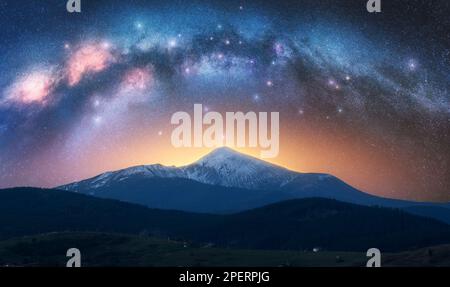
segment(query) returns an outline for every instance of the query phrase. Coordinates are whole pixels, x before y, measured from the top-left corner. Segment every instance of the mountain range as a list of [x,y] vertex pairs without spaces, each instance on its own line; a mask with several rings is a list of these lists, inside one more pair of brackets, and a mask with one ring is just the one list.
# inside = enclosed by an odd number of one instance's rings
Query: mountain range
[[237,152],[226,147],[217,149],[194,163],[183,167],[164,166],[159,164],[132,167],[116,171],[104,173],[92,178],[58,187],[56,188],[103,198],[115,199],[127,202],[141,204],[151,208],[168,209],[202,213],[225,214],[243,211],[290,199],[311,198],[326,198],[359,205],[399,208],[409,213],[436,219],[450,224],[450,204],[408,201],[379,197],[362,192],[333,176],[328,174],[306,173],[295,172]]
[[[174,240],[197,246],[215,246],[236,249],[288,250],[311,250],[318,247],[330,251],[364,251],[374,246],[387,252],[408,250],[450,242],[450,226],[435,220],[409,214],[397,209],[361,206],[328,199],[298,199],[285,201],[255,209],[227,215],[200,214],[169,210],[152,209],[139,205],[56,190],[47,190],[31,188],[0,189],[0,241],[25,236],[58,232],[104,232],[110,234],[130,234]],[[13,253],[18,256],[29,251],[19,246]],[[52,253],[52,246],[46,245],[46,250]],[[90,246],[76,246],[83,250]]]

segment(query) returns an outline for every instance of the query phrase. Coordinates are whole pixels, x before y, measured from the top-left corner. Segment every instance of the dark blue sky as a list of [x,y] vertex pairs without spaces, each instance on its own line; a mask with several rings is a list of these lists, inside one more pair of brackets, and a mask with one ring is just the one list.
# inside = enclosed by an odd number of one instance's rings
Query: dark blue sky
[[[330,172],[367,191],[391,197],[437,200],[450,200],[449,148],[450,136],[450,44],[449,1],[383,1],[383,13],[368,14],[365,0],[319,1],[201,1],[82,1],[82,14],[68,14],[65,9],[66,1],[7,1],[0,2],[0,181],[3,186],[28,185],[53,186],[106,170],[138,163],[171,162],[156,155],[163,149],[170,155],[170,116],[174,111],[191,109],[194,103],[202,103],[210,109],[219,111],[238,110],[280,111],[282,121],[282,156],[275,162],[298,170]],[[148,156],[140,158],[132,152],[141,149],[144,142],[149,148]],[[99,164],[112,155],[119,155],[109,163]]]

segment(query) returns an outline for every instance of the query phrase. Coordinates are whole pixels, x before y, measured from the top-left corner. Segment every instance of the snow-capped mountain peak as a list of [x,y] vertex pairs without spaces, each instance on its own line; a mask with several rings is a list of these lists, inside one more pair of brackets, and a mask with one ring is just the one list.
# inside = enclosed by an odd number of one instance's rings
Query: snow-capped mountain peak
[[[378,197],[361,192],[335,177],[327,174],[308,174],[294,172],[247,155],[242,154],[228,148],[220,148],[210,153],[192,164],[182,167],[169,167],[157,164],[132,167],[116,171],[108,172],[89,179],[58,187],[60,189],[108,198],[146,205],[153,208],[172,209],[198,212],[219,213],[245,210],[288,199],[317,197],[328,198],[350,203],[362,205],[374,205],[387,207],[402,208],[407,212],[444,221],[450,224],[450,217],[447,205],[404,201]],[[238,194],[234,188],[240,188]]]
[[189,165],[181,167],[169,167],[158,164],[137,166],[111,172],[107,172],[92,178],[60,187],[66,190],[75,190],[88,188],[93,189],[107,186],[111,183],[123,181],[132,177],[149,178],[159,177],[164,178],[184,178],[194,180],[202,183],[232,187],[236,187],[254,189],[262,189],[277,188],[287,183],[296,177],[297,173],[261,160],[238,152],[226,147],[214,150],[199,160]]
[[223,147],[213,151],[196,162],[183,168],[186,174],[187,178],[195,180],[204,183],[232,187],[241,187],[253,189],[265,189],[279,187],[285,184],[297,176],[298,174],[281,167],[269,163],[261,160],[235,151],[227,147]]
[[253,157],[235,151],[230,148],[226,147],[223,147],[216,149],[203,157],[191,165],[201,165],[206,166],[215,167],[223,165],[237,165],[242,163],[256,165],[254,164],[265,165],[265,166],[270,165],[268,163]]

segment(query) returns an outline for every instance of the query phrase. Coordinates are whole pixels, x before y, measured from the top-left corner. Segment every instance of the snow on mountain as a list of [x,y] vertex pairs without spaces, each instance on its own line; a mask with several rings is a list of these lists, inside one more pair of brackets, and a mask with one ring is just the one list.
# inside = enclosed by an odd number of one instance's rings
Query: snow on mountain
[[298,173],[293,172],[286,169],[243,154],[238,153],[228,148],[224,147],[215,150],[198,161],[182,168],[187,178],[208,184],[219,185],[229,187],[235,187],[253,189],[264,189],[279,188],[298,176]]
[[344,202],[370,206],[381,206],[395,208],[401,208],[410,213],[437,219],[450,224],[450,208],[445,204],[425,203],[391,199],[371,195],[360,191],[333,176],[325,174],[298,173],[237,152],[227,148],[219,148],[192,164],[182,167],[170,167],[159,165],[136,166],[112,172],[108,172],[89,179],[59,187],[58,188],[70,191],[146,205],[152,208],[173,209],[197,212],[222,213],[229,211],[241,211],[288,199],[299,198],[311,198],[316,197],[333,199]]
[[134,177],[141,177],[146,178],[152,177],[175,178],[183,178],[184,176],[183,171],[175,167],[169,167],[158,164],[154,165],[137,166],[124,169],[112,172],[107,172],[99,175],[95,177],[78,182],[73,183],[59,187],[60,188],[65,190],[76,191],[88,189],[92,189],[91,194],[95,193],[95,189],[102,187]]
[[227,187],[235,187],[253,189],[263,189],[278,188],[286,184],[299,175],[299,174],[289,170],[237,152],[229,148],[224,147],[215,150],[198,161],[183,167],[169,167],[158,164],[132,167],[113,172],[108,172],[97,176],[93,178],[62,186],[61,189],[75,191],[88,188],[93,189],[106,186],[110,183],[122,181],[131,177],[142,177],[151,178],[155,177],[170,178],[182,178],[194,180],[206,184],[219,185]]

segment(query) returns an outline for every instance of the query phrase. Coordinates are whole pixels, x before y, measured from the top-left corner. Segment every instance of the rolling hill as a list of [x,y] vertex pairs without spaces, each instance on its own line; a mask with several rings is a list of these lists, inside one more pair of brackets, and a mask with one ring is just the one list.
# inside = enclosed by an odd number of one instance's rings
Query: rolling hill
[[[145,236],[88,232],[64,232],[60,233],[50,233],[16,238],[0,241],[0,266],[17,266],[34,267],[39,266],[64,267],[68,259],[65,255],[67,250],[75,247],[81,250],[83,267],[198,267],[216,267],[220,266],[231,267],[282,267],[362,267],[366,265],[367,259],[365,252],[319,251],[321,252],[301,251],[227,249],[201,245],[194,245],[176,241]],[[382,267],[397,267],[450,266],[450,245],[441,245],[427,248],[397,253],[382,253]]]
[[303,250],[318,247],[327,250],[350,251],[363,251],[375,246],[386,251],[396,251],[412,249],[450,242],[450,226],[437,221],[408,214],[400,210],[360,206],[321,198],[291,200],[240,213],[225,215],[197,214],[177,211],[150,209],[142,206],[111,200],[97,198],[64,191],[27,188],[0,190],[0,240],[19,236],[68,231],[77,232],[100,232],[134,234],[147,234],[162,238],[171,238],[201,244],[212,244],[223,247],[253,249]]

